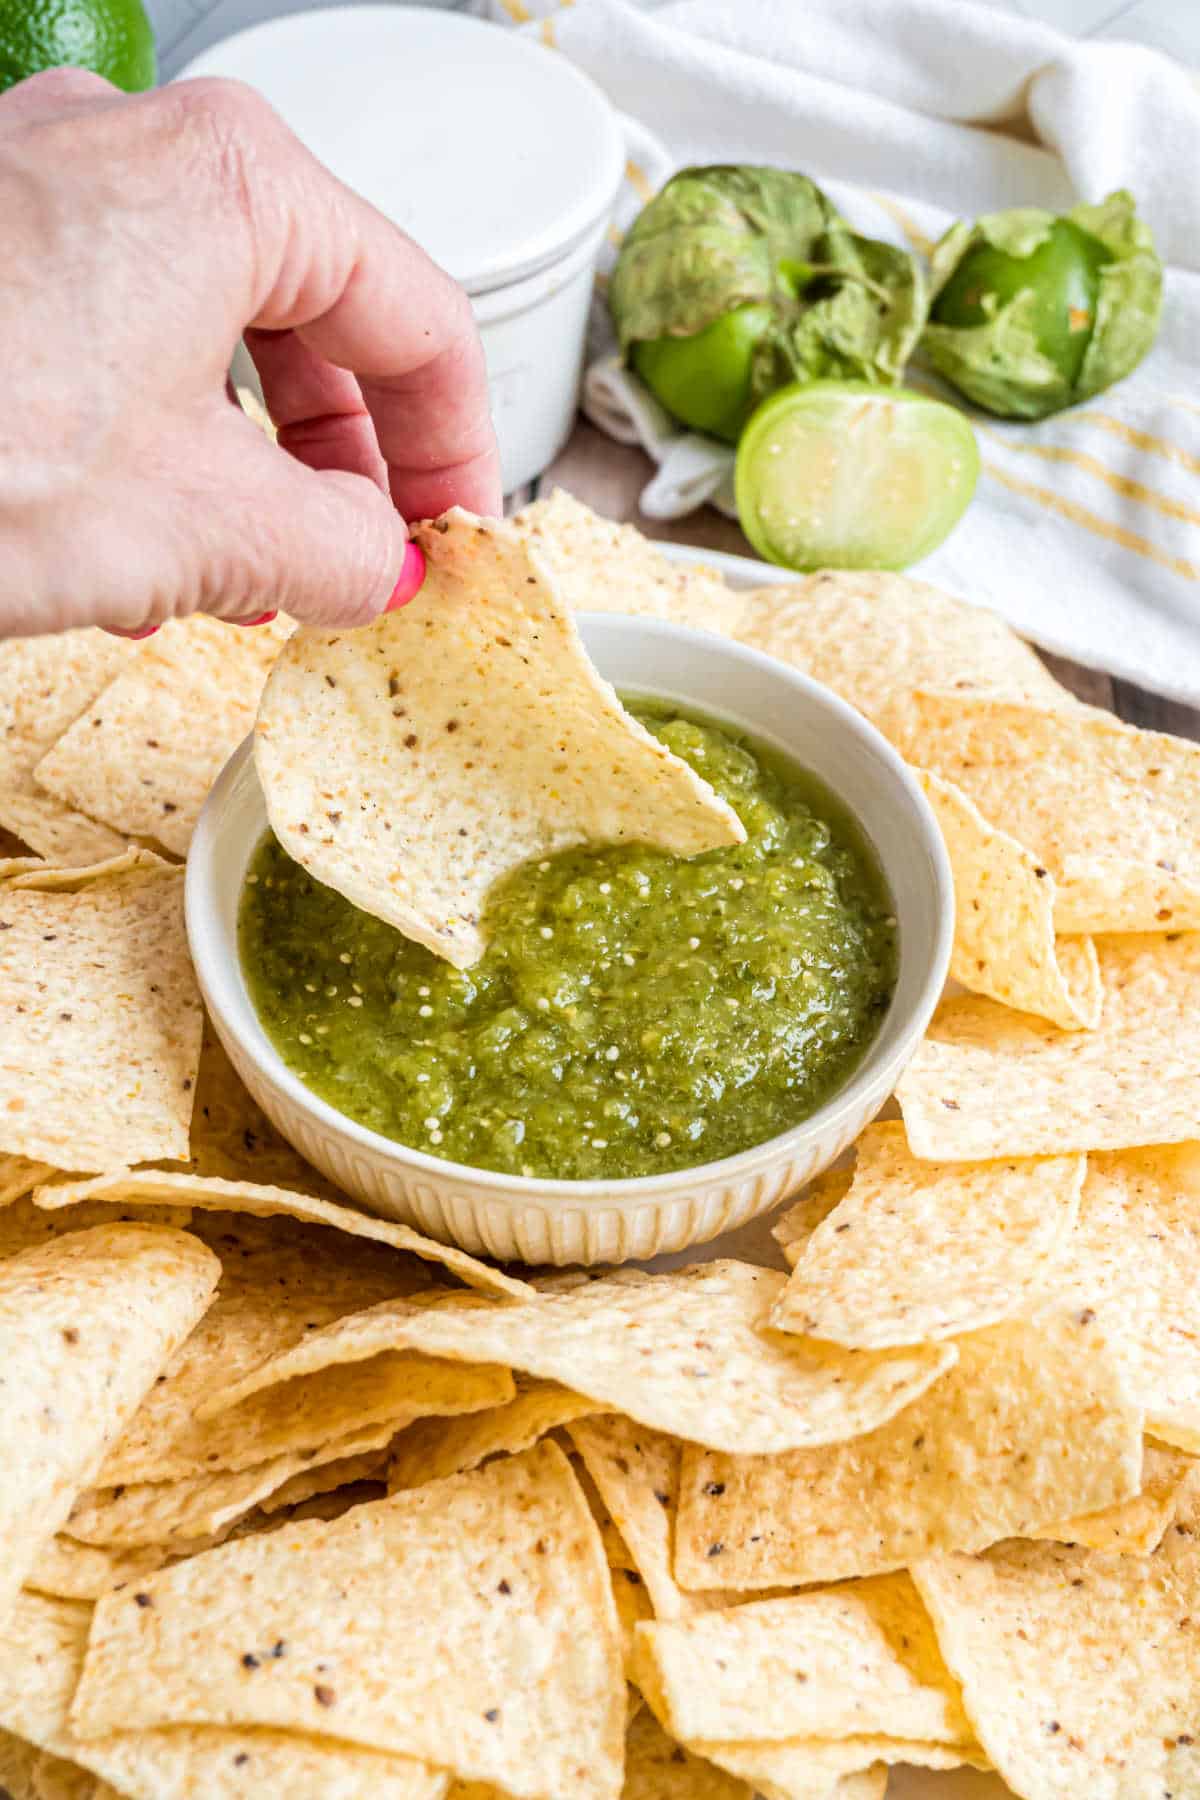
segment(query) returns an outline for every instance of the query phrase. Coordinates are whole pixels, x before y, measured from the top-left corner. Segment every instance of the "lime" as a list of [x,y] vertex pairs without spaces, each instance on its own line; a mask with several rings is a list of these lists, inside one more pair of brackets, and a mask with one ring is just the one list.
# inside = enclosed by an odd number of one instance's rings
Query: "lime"
[[85,68],[101,75],[128,92],[140,91],[153,86],[157,77],[153,31],[140,0],[0,0],[0,92],[45,69],[66,65]]
[[974,493],[980,464],[975,438],[967,419],[952,407],[918,393],[857,382],[828,381],[791,385],[767,399],[752,415],[739,444],[736,465],[736,497],[742,528],[761,557],[800,571],[824,567],[898,569],[917,561],[943,541],[960,518]]
[[1032,290],[1034,297],[1032,323],[1038,347],[1070,383],[1077,381],[1095,323],[1101,269],[1114,259],[1104,243],[1065,217],[1055,221],[1042,243],[1027,256],[1018,257],[988,243],[967,251],[938,295],[930,315],[936,323],[959,328],[982,327],[1003,306],[1023,291]]
[[756,348],[772,323],[772,310],[768,305],[751,303],[734,308],[695,333],[640,341],[633,346],[631,358],[635,371],[669,412],[690,428],[735,443],[753,406],[753,371]]

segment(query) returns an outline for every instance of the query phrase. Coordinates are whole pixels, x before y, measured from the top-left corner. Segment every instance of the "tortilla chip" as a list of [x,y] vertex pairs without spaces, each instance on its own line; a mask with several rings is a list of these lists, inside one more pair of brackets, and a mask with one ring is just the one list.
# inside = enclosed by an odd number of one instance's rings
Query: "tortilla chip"
[[[210,1471],[249,1471],[266,1461],[289,1454],[304,1455],[356,1432],[360,1427],[386,1425],[390,1436],[421,1416],[469,1412],[502,1404],[513,1395],[513,1382],[508,1370],[487,1365],[464,1366],[401,1354],[387,1354],[363,1363],[314,1368],[310,1375],[275,1386],[200,1423],[186,1439],[187,1452],[204,1444],[204,1464]],[[136,1421],[101,1472],[101,1485],[117,1485],[113,1470],[125,1468],[134,1456],[148,1462],[157,1449],[153,1438],[145,1440]]]
[[1026,1533],[1031,1538],[1075,1544],[1088,1548],[1145,1556],[1155,1549],[1175,1517],[1186,1487],[1194,1483],[1198,1466],[1194,1458],[1148,1441],[1144,1449],[1141,1489],[1132,1499],[1090,1514],[1056,1522]]
[[574,610],[619,612],[660,617],[682,624],[724,633],[735,633],[745,607],[745,595],[727,586],[716,571],[695,563],[675,563],[633,526],[601,517],[565,490],[557,487],[549,496],[526,505],[510,520],[514,530],[553,572],[564,602]]
[[990,823],[962,790],[939,776],[923,770],[918,777],[937,817],[953,868],[956,902],[955,931],[950,974],[972,992],[989,996],[1009,1007],[1041,1016],[1066,1029],[1094,1028],[1100,1017],[1102,997],[1096,951],[1091,937],[1056,938],[1056,882],[1051,874],[1025,846]]
[[168,1561],[169,1553],[163,1546],[147,1545],[125,1548],[83,1544],[60,1531],[41,1548],[25,1579],[25,1587],[43,1595],[73,1600],[94,1600],[107,1591],[155,1571]]
[[852,1347],[876,1349],[958,1336],[1026,1311],[1074,1228],[1087,1159],[1079,1155],[968,1164],[919,1162],[910,1152],[902,1123],[869,1125],[857,1141],[857,1160],[850,1192],[811,1235],[770,1318],[773,1326]]
[[[392,1434],[392,1422],[362,1428],[302,1450],[289,1452],[235,1472],[223,1470],[173,1481],[90,1488],[78,1497],[65,1524],[70,1536],[85,1544],[122,1548],[156,1545],[185,1551],[198,1540],[221,1533],[300,1474],[319,1483],[300,1498],[320,1491],[318,1467],[385,1448]],[[331,1474],[325,1486],[335,1488],[339,1481]]]
[[685,1594],[673,1577],[673,1544],[679,1493],[681,1446],[676,1440],[633,1423],[620,1415],[610,1414],[569,1426],[569,1435],[607,1511],[619,1531],[648,1594],[654,1615],[666,1619],[688,1617],[694,1612],[729,1606],[764,1597],[760,1591],[719,1591]]
[[551,1430],[595,1411],[596,1403],[550,1382],[523,1380],[517,1382],[515,1396],[504,1405],[456,1418],[429,1417],[411,1425],[396,1439],[388,1472],[389,1490],[394,1493],[475,1468],[495,1453],[517,1453],[530,1448]]
[[200,1004],[183,928],[182,872],[142,852],[130,864],[99,869],[74,892],[47,891],[27,885],[28,875],[0,887],[0,1150],[58,1166],[104,1170],[142,1159],[185,1154],[200,1043]]
[[790,1267],[794,1268],[801,1258],[805,1246],[815,1230],[834,1210],[849,1192],[853,1178],[853,1166],[830,1169],[812,1182],[799,1199],[781,1215],[772,1229],[772,1236],[779,1244]]
[[529,1301],[499,1308],[459,1293],[383,1304],[317,1332],[270,1366],[277,1380],[319,1365],[364,1359],[398,1348],[459,1361],[483,1357],[569,1387],[648,1426],[719,1448],[773,1450],[854,1436],[898,1412],[957,1359],[953,1345],[924,1346],[898,1353],[851,1352],[763,1330],[785,1278],[780,1273],[732,1261],[720,1261],[657,1275],[625,1270],[569,1286],[554,1284]]
[[722,1767],[747,1776],[763,1800],[867,1800],[867,1796],[882,1796],[887,1790],[889,1766],[900,1763],[931,1770],[948,1770],[967,1766],[984,1770],[991,1767],[979,1746],[952,1747],[920,1741],[877,1736],[836,1739],[806,1739],[772,1743],[704,1743],[703,1753]]
[[[825,571],[783,586],[771,586],[745,595],[746,611],[737,634],[740,640],[800,669],[841,695],[889,735],[904,733],[912,690],[925,687],[954,689],[974,700],[990,694],[1028,700],[1041,706],[1077,709],[1077,701],[1053,679],[1034,651],[996,615],[900,574]],[[925,764],[919,752],[910,759]]]
[[[107,1459],[102,1485],[167,1482],[260,1461],[258,1434],[249,1429],[241,1443],[228,1422],[214,1428],[197,1417],[199,1406],[219,1387],[254,1369],[274,1354],[303,1340],[317,1327],[382,1298],[419,1290],[425,1283],[424,1267],[370,1241],[330,1233],[289,1219],[261,1220],[243,1214],[199,1214],[194,1231],[220,1259],[221,1279],[215,1301],[142,1404],[129,1430]],[[50,1216],[70,1222],[74,1210]],[[226,1453],[246,1460],[225,1461]]]
[[322,1498],[333,1491],[353,1487],[377,1487],[379,1491],[363,1497],[383,1498],[387,1490],[383,1478],[387,1468],[388,1454],[386,1446],[378,1450],[365,1450],[356,1454],[347,1454],[311,1469],[299,1471],[259,1502],[259,1511],[268,1516]]
[[[626,1766],[622,1800],[754,1800],[752,1790],[744,1781],[736,1779],[691,1753],[667,1736],[649,1711],[643,1707],[629,1726],[626,1739]],[[828,1800],[828,1790],[819,1800]]]
[[37,763],[33,777],[40,790],[112,827],[120,836],[152,839],[174,855],[185,856],[201,806],[222,766],[251,728],[267,673],[293,625],[283,618],[251,632],[201,613],[182,621],[170,621],[144,643]]
[[570,1793],[584,1800],[614,1800],[620,1791],[625,1707],[617,1622],[599,1536],[566,1459],[554,1445],[543,1444],[528,1453],[355,1510],[331,1525],[313,1521],[223,1547],[147,1579],[148,1606],[124,1592],[99,1601],[72,1716],[79,1734],[221,1720],[315,1732],[452,1765],[455,1773],[539,1800]]
[[1144,731],[1096,709],[1019,704],[996,698],[928,691],[911,697],[897,740],[902,753],[962,788],[990,823],[1021,843],[1055,879],[1054,922],[1061,933],[1180,930],[1200,926],[1200,745],[1161,733]]
[[18,1156],[0,1155],[0,1207],[7,1206],[20,1199],[46,1180],[54,1171],[49,1165]]
[[0,1262],[23,1252],[93,1227],[109,1228],[122,1222],[181,1228],[189,1223],[191,1215],[188,1208],[164,1208],[142,1209],[135,1206],[119,1207],[86,1204],[60,1213],[49,1213],[39,1208],[29,1196],[0,1209]]
[[87,708],[118,671],[139,654],[133,645],[95,628],[0,642],[0,824],[40,854],[59,864],[87,865],[122,850],[125,840],[103,825],[76,812],[38,788],[32,772],[44,753]]
[[1200,1521],[1194,1505],[1169,1528],[1159,1548],[1144,1559],[1048,1544],[1009,1542],[978,1558],[953,1555],[917,1565],[913,1576],[932,1615],[942,1651],[963,1686],[964,1703],[983,1746],[1002,1777],[1027,1800],[1077,1800],[1084,1794],[1131,1800],[1167,1794],[1186,1800],[1200,1792],[1200,1660],[1196,1653],[1196,1622],[1200,1617]]
[[354,632],[300,630],[288,643],[268,681],[255,730],[256,761],[271,824],[284,849],[318,880],[461,968],[477,962],[486,945],[479,923],[493,882],[526,860],[584,843],[643,842],[684,857],[746,838],[734,810],[622,708],[612,687],[593,669],[550,570],[528,551],[511,526],[483,522],[457,509],[416,534],[430,561],[425,586],[410,605]]
[[436,1262],[471,1286],[493,1295],[524,1299],[534,1292],[527,1283],[494,1268],[454,1246],[441,1244],[402,1224],[360,1212],[349,1206],[316,1196],[265,1185],[156,1170],[123,1170],[101,1179],[43,1186],[35,1195],[37,1205],[47,1208],[72,1206],[84,1201],[106,1201],[123,1205],[133,1202],[147,1206],[184,1204],[202,1210],[228,1211],[263,1218],[285,1217],[331,1229],[409,1253],[423,1261]]
[[1100,1025],[1091,1033],[1064,1032],[1028,1014],[1014,1013],[990,1000],[969,996],[944,1001],[896,1090],[913,1153],[932,1160],[959,1161],[1170,1143],[1195,1137],[1200,1113],[1200,1037],[1193,1028],[1200,1008],[1200,934],[1111,936],[1097,941],[1104,996]]
[[[612,1592],[621,1636],[622,1664],[627,1676],[631,1678],[636,1626],[654,1615],[646,1588],[631,1552],[608,1511],[586,1468],[575,1454],[569,1456],[571,1468],[579,1484],[600,1535],[604,1556],[609,1569]],[[627,1695],[627,1707],[637,1690],[630,1688]]]
[[1013,1321],[960,1339],[958,1365],[894,1420],[845,1444],[775,1457],[730,1457],[685,1451],[675,1545],[675,1575],[684,1587],[797,1585],[896,1570],[937,1549],[977,1549],[1058,1518],[1127,1500],[1140,1490],[1142,1461],[1142,1415],[1113,1356],[1107,1356],[1094,1327],[1065,1316],[1034,1326]]
[[973,1738],[955,1685],[939,1653],[930,1622],[907,1575],[895,1574],[673,1621],[643,1623],[637,1630],[637,1683],[665,1728],[684,1742],[770,1742],[805,1737],[903,1736],[942,1744],[971,1746]]
[[1068,1308],[1107,1344],[1136,1403],[1146,1410],[1146,1431],[1161,1441],[1193,1454],[1200,1454],[1200,1338],[1196,1335],[1197,1295],[1200,1290],[1200,1143],[1089,1157],[1078,1223],[1054,1276],[1047,1307]]
[[[885,1739],[850,1738],[839,1741],[811,1739],[779,1743],[706,1743],[702,1753],[715,1763],[748,1781],[759,1800],[848,1800],[884,1795],[889,1774],[878,1758],[877,1747],[898,1748]],[[947,1751],[948,1761],[934,1766],[956,1767],[957,1752]],[[865,1785],[851,1785],[864,1774],[869,1778]]]
[[0,1612],[22,1583],[44,1544],[63,1526],[78,1491],[87,1484],[161,1368],[207,1307],[219,1272],[216,1260],[197,1240],[167,1228],[120,1225],[73,1234],[0,1263],[0,1364],[6,1400],[0,1412]]
[[289,1732],[180,1727],[82,1742],[72,1733],[67,1715],[83,1664],[92,1608],[23,1593],[11,1614],[0,1622],[0,1723],[111,1781],[119,1793],[169,1800],[257,1800],[269,1795],[326,1800],[442,1800],[448,1782],[442,1774],[409,1759],[374,1754],[349,1744],[324,1744],[315,1738]]

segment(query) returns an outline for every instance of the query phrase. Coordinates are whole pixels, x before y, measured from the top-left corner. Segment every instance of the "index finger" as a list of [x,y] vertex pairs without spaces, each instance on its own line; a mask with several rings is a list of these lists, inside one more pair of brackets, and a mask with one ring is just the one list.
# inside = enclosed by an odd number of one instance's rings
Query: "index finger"
[[499,514],[503,500],[482,345],[465,292],[417,244],[316,160],[260,96],[234,82],[203,80],[177,85],[182,107],[200,111],[217,149],[216,168],[226,207],[231,195],[249,234],[252,270],[250,316],[238,322],[276,331],[291,329],[318,355],[356,375],[384,457],[393,502],[407,518],[431,517],[457,503],[481,514]]

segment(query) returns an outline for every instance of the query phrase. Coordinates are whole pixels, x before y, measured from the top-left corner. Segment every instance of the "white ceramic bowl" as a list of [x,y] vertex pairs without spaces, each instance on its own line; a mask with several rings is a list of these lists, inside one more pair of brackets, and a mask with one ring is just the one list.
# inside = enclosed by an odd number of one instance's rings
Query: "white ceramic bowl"
[[388,1140],[345,1117],[304,1087],[279,1057],[260,1026],[242,975],[237,950],[237,911],[247,866],[268,822],[248,740],[232,758],[210,794],[193,839],[187,874],[187,919],[193,957],[213,1022],[241,1077],[281,1133],[339,1186],[369,1208],[475,1252],[532,1263],[608,1263],[648,1257],[707,1241],[767,1210],[834,1161],[884,1103],[926,1028],[947,974],[953,926],[952,878],[938,827],[918,784],[889,744],[852,708],[799,672],[725,638],[647,618],[591,613],[580,620],[586,646],[601,672],[620,689],[675,699],[746,730],[817,774],[856,816],[879,857],[898,917],[899,969],[896,992],[876,1038],[850,1082],[828,1103],[793,1129],[728,1159],[673,1173],[618,1181],[550,1181],[476,1170]]

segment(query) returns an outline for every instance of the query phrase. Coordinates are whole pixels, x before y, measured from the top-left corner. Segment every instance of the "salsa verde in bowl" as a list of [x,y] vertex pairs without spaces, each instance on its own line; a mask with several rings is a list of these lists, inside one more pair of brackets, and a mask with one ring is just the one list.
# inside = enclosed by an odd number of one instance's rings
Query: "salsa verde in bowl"
[[856,712],[799,673],[730,641],[655,620],[603,613],[580,621],[589,654],[656,732],[732,802],[747,829],[747,842],[681,861],[633,845],[567,852],[518,870],[490,898],[489,949],[480,965],[459,972],[311,880],[266,835],[265,808],[245,749],[215,787],[193,845],[188,878],[188,929],[210,1012],[235,1064],[273,1121],[312,1161],[363,1203],[475,1250],[533,1261],[610,1261],[686,1247],[757,1215],[829,1163],[881,1105],[923,1032],[945,977],[952,926],[951,880],[937,827],[917,784],[889,746]]

